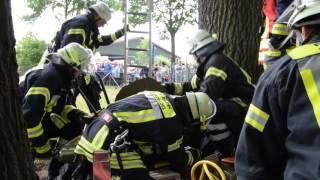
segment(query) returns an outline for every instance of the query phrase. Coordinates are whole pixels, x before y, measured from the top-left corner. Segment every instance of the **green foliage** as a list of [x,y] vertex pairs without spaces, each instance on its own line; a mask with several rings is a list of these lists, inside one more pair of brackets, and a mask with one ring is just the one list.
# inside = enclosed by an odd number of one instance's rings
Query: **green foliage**
[[[40,17],[43,12],[49,9],[53,11],[55,18],[61,22],[62,22],[78,14],[80,14],[81,11],[86,9],[97,2],[97,0],[27,0],[27,6],[33,11],[32,14],[27,15],[23,17],[24,20],[29,22],[33,22],[38,18]],[[114,10],[118,10],[122,7],[118,0],[104,0],[109,7]]]
[[39,40],[38,40],[34,34],[30,33],[29,33],[17,43],[16,50],[16,55],[18,66],[18,71],[21,75],[22,74],[30,68],[36,65],[40,60],[40,59],[46,48],[46,44],[45,41]]
[[159,22],[164,24],[166,28],[167,29],[162,32],[164,33],[169,32],[171,36],[176,34],[176,33],[182,25],[187,24],[187,23],[192,24],[196,22],[197,5],[197,1],[191,0],[154,0],[154,9],[153,16],[156,22]]
[[160,55],[159,55],[155,57],[155,64],[156,64],[160,65],[163,61],[164,62],[166,66],[170,67],[171,66],[171,62],[170,59],[167,58],[167,57]]
[[[148,6],[147,1],[149,0],[129,0],[129,12],[146,13],[148,9]],[[137,25],[146,23],[147,21],[147,16],[135,15],[129,15],[128,20],[131,26],[132,25],[134,27]]]
[[[136,59],[135,63],[138,65],[142,65],[146,66],[148,63],[148,56],[147,52],[141,51],[137,52],[136,53]],[[143,49],[148,49],[149,43],[148,45],[149,40],[147,39],[142,39],[140,42],[139,46],[138,47],[138,48]]]

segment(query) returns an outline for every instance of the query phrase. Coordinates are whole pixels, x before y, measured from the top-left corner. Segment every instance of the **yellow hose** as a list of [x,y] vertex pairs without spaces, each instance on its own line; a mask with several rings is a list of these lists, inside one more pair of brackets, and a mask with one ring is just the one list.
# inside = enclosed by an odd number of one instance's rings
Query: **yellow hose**
[[207,160],[202,160],[200,161],[199,161],[192,166],[191,172],[191,176],[192,180],[197,180],[196,176],[195,175],[196,169],[202,165],[202,169],[201,172],[199,179],[199,180],[203,180],[205,175],[211,180],[215,180],[219,179],[216,177],[209,171],[208,166],[208,165],[217,171],[221,178],[221,180],[226,180],[226,178],[225,174],[221,168],[215,163]]

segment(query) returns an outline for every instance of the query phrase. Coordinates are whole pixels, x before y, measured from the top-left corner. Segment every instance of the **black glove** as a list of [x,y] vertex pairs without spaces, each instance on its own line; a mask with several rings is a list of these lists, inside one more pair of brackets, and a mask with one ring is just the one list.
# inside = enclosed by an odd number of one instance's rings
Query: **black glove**
[[172,83],[165,83],[164,86],[166,90],[167,93],[170,94],[174,94],[174,89],[175,91],[174,84]]
[[124,24],[123,31],[124,32],[125,32],[125,28],[127,28],[127,32],[130,31],[129,24],[125,25]]
[[86,115],[81,117],[81,122],[87,124],[87,125],[91,123],[91,122],[95,120],[95,116],[90,116]]

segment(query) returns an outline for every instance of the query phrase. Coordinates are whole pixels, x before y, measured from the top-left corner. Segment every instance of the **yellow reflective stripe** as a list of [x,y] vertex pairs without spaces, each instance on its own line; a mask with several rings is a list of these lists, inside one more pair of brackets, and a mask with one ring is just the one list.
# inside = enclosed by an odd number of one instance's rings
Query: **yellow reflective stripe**
[[297,60],[306,57],[314,55],[320,53],[320,45],[319,43],[315,43],[313,44],[308,44],[296,47],[296,48],[291,49],[287,49],[286,51],[289,56],[294,60]]
[[91,80],[91,76],[88,74],[87,73],[84,77],[85,83],[87,85],[89,85]]
[[34,138],[38,137],[42,135],[44,131],[41,123],[38,124],[38,125],[32,128],[27,128],[28,139],[29,138]]
[[252,126],[253,127],[261,132],[263,132],[264,128],[264,126],[260,124],[256,121],[250,117],[247,116],[245,119],[245,122]]
[[[123,165],[123,169],[131,169],[142,168],[146,168],[146,167],[142,161],[140,160],[133,160],[131,161],[123,161],[122,163]],[[111,161],[110,164],[112,169],[120,169],[120,167],[118,163],[119,162],[115,162]]]
[[97,38],[98,40],[98,42],[102,43],[103,41],[102,36],[100,34]]
[[109,133],[109,128],[105,125],[103,125],[95,136],[92,142],[92,144],[96,149],[100,149],[103,145],[104,141],[108,135]]
[[197,79],[198,79],[197,75],[194,75],[191,80],[191,88],[193,89],[197,89]]
[[42,87],[31,87],[28,91],[26,95],[26,96],[35,95],[43,95],[45,98],[45,105],[48,104],[48,103],[50,99],[50,92],[48,88]]
[[274,24],[272,28],[272,29],[271,33],[275,35],[288,35],[289,31],[287,25],[283,24]]
[[117,39],[116,34],[114,33],[112,33],[111,36],[112,41],[118,40]]
[[54,116],[50,116],[51,121],[53,122],[58,129],[62,129],[64,126],[63,120],[60,119],[62,118],[57,117],[60,115],[56,115]]
[[68,114],[72,111],[77,109],[75,106],[71,105],[65,105],[63,110],[61,114],[63,118],[65,121],[65,123],[67,123],[71,122],[69,118],[68,119]]
[[177,140],[172,144],[168,145],[168,152],[171,152],[175,150],[180,148],[180,146],[182,143],[183,137],[182,137]]
[[[136,152],[127,152],[125,153],[120,153],[121,161],[122,164],[124,169],[142,168],[146,168],[142,160],[141,159],[140,155]],[[114,153],[112,153],[111,156],[110,162],[111,168],[116,169],[120,169],[120,167],[118,163],[117,155]]]
[[192,165],[194,160],[191,152],[190,151],[186,151],[188,158],[188,162],[187,163],[189,166]]
[[46,153],[51,149],[49,141],[47,141],[45,145],[40,147],[34,147],[35,151],[39,154],[42,154]]
[[[129,160],[134,160],[141,159],[140,155],[136,152],[128,152],[124,153],[120,153],[121,159],[122,160],[124,161]],[[117,157],[116,153],[112,153],[111,156],[111,160],[116,160],[117,162]]]
[[307,69],[300,72],[305,88],[309,99],[313,108],[313,111],[319,127],[320,127],[320,96],[319,91],[317,87],[317,85],[312,74],[312,71],[309,69]]
[[234,97],[236,98],[231,98],[231,100],[235,102],[241,106],[242,107],[247,107],[248,105],[242,101],[239,97]]
[[165,118],[170,118],[175,116],[176,114],[170,102],[167,100],[166,95],[160,92],[153,92],[153,96],[156,100],[159,106],[162,111]]
[[84,155],[88,160],[88,161],[93,162],[93,155],[89,153],[81,147],[82,146],[77,145],[75,151],[74,152],[78,154]]
[[204,79],[207,79],[208,77],[213,75],[214,76],[220,77],[221,79],[225,81],[227,79],[227,75],[224,71],[219,69],[215,67],[209,67],[209,68],[206,73]]
[[274,49],[274,50],[269,49],[271,50],[267,51],[267,56],[274,57],[280,57],[281,55],[281,51],[277,50]]
[[[93,35],[94,37],[93,32],[90,33],[89,47],[92,46],[93,42]],[[100,37],[101,39],[101,35],[99,35],[98,38]],[[94,52],[94,49],[91,50]],[[84,47],[86,47],[85,45]]]
[[82,146],[84,149],[92,154],[93,154],[94,151],[99,150],[97,149],[87,140],[82,136],[78,144]]
[[182,95],[183,91],[183,88],[182,83],[174,83],[174,95]]
[[244,69],[240,67],[241,72],[242,72],[246,79],[247,83],[253,87],[255,87],[255,86],[252,82],[252,78],[251,77]]
[[253,112],[260,117],[266,121],[269,119],[269,114],[268,114],[255,106],[252,104],[251,104],[249,108],[250,109],[248,110]]
[[124,121],[132,123],[140,123],[152,121],[157,119],[155,113],[156,112],[152,109],[146,109],[148,110],[143,110],[135,112],[117,112],[113,113],[114,117],[115,115],[119,121]]
[[249,107],[248,112],[245,118],[246,123],[247,123],[261,132],[263,132],[265,126],[270,116],[265,112],[258,108],[252,104]]
[[86,35],[85,34],[85,30],[83,29],[78,28],[80,29],[68,29],[70,30],[66,33],[69,35],[81,35],[83,39],[82,44],[84,47],[85,43]]

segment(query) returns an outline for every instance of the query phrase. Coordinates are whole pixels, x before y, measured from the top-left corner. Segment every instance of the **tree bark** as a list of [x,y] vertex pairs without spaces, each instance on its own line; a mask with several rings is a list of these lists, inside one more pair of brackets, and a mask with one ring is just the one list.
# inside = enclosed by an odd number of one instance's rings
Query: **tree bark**
[[0,3],[0,22],[1,26],[0,41],[0,91],[0,137],[1,141],[0,152],[0,179],[16,179],[20,180],[29,179],[36,179],[30,151],[28,144],[26,132],[22,117],[22,113],[19,99],[18,80],[17,65],[15,55],[15,40],[13,30],[10,0],[2,0]]
[[219,40],[226,43],[225,54],[232,58],[234,60],[252,76],[254,80],[257,80],[261,73],[261,67],[258,66],[258,52],[260,39],[259,28],[262,23],[261,9],[263,1],[261,0],[198,0],[199,4],[199,28],[207,30],[212,33],[217,33]]

